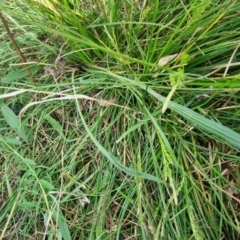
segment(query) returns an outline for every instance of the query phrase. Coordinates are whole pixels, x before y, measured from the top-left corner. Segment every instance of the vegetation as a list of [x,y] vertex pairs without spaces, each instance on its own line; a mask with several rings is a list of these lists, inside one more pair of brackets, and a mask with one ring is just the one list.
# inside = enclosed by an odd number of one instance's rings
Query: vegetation
[[209,239],[238,239],[240,228],[239,222],[240,158],[240,101],[239,42],[240,2],[228,0],[177,1],[91,0],[2,0],[0,4],[1,15],[0,68],[1,83],[0,88],[0,184],[1,188],[0,207],[0,239],[168,239]]

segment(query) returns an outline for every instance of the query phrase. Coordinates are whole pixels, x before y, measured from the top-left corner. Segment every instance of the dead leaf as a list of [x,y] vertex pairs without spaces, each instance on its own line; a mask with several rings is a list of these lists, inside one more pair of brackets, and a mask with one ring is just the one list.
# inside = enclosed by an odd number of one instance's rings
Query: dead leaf
[[165,65],[172,60],[178,56],[178,54],[172,54],[174,55],[169,55],[161,58],[158,63],[159,66],[164,66]]
[[172,97],[178,86],[179,85],[175,85],[171,90],[165,100],[162,107],[162,114],[164,114],[168,107],[168,105]]
[[109,100],[99,99],[98,102],[100,106],[106,106],[104,107],[110,106],[116,103],[116,98],[113,98]]
[[5,98],[12,97],[25,92],[28,90],[21,89],[23,90],[19,90],[9,93],[5,94],[1,94],[0,97],[0,99]]
[[90,204],[90,200],[86,197],[85,197],[81,199],[80,198],[80,203],[83,208],[87,205]]

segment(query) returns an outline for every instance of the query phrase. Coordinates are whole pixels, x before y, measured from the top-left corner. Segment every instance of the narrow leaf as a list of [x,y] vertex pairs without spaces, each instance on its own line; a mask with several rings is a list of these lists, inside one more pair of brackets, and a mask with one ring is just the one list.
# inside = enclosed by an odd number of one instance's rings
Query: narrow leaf
[[26,92],[26,90],[17,90],[19,91],[10,92],[12,93],[2,94],[0,95],[0,99],[5,99],[6,98],[15,96],[20,94],[24,92]]
[[49,115],[46,115],[45,118],[54,129],[54,130],[60,134],[60,135],[64,137],[63,131],[62,127],[58,121],[57,121]]
[[31,165],[35,165],[35,163],[32,159],[26,158],[24,158],[23,161],[25,164]]
[[162,114],[165,113],[166,109],[167,111],[168,105],[173,95],[177,88],[177,85],[175,85],[171,90],[165,100],[162,108]]
[[[169,101],[168,106],[171,109],[176,112],[195,126],[205,131],[223,139],[229,144],[238,148],[240,148],[240,134],[225,126],[221,124],[209,119],[198,113],[186,107],[176,103],[172,101]],[[166,98],[161,95],[157,93],[152,89],[150,88],[146,88],[146,87],[145,83],[140,87],[147,89],[148,93],[149,93],[158,99],[159,101],[164,102]]]
[[7,143],[11,145],[21,145],[21,141],[17,139],[13,138],[8,138],[7,140],[6,138],[6,143]]
[[6,104],[2,103],[1,106],[1,110],[4,117],[8,125],[26,142],[28,142],[28,139],[26,134],[25,131],[24,127],[21,123],[18,118],[15,114]]
[[54,186],[50,183],[44,179],[40,179],[40,182],[45,189],[49,189],[50,190],[54,189]]
[[53,215],[54,220],[56,221],[62,236],[64,240],[70,240],[72,239],[70,233],[66,220],[60,208],[59,208],[58,212],[54,211],[52,217]]
[[[195,126],[209,133],[213,134],[213,135],[226,141],[229,145],[234,146],[238,148],[240,148],[240,134],[225,126],[221,124],[209,119],[198,113],[186,107],[176,103],[172,101],[170,101],[169,100],[168,107],[176,112]],[[150,94],[156,98],[161,102],[164,102],[167,98],[159,94],[151,88],[146,86],[146,84],[135,81],[132,80],[118,75],[110,72],[108,72],[108,74],[116,78],[125,82],[129,82],[136,86],[137,86],[146,91]]]
[[163,181],[157,177],[153,175],[149,174],[145,172],[141,172],[134,169],[129,168],[124,165],[119,161],[117,157],[116,157],[105,149],[95,137],[90,130],[87,125],[83,117],[81,112],[79,112],[80,114],[81,119],[86,130],[91,139],[98,148],[107,159],[117,168],[128,175],[135,177],[139,177],[145,179],[151,180],[160,183],[164,182]]

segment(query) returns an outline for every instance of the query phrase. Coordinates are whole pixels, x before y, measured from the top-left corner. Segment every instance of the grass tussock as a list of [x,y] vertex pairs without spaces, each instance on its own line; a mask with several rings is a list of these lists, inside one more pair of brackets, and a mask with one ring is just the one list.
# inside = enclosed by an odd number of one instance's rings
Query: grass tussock
[[[128,1],[110,0],[92,1],[62,0],[34,1],[26,0],[4,1],[0,3],[1,14],[7,24],[0,24],[0,105],[1,109],[0,118],[0,183],[1,189],[0,206],[0,239],[196,239],[239,239],[239,191],[240,105],[239,41],[240,3],[231,1]],[[21,52],[14,50],[14,40]],[[12,33],[7,32],[6,25]]]

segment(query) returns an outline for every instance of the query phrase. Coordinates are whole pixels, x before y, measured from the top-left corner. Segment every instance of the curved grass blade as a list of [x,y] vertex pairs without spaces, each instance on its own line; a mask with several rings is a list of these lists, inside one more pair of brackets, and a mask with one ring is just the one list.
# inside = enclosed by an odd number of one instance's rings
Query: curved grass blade
[[[168,101],[168,108],[174,111],[180,115],[192,124],[197,127],[207,132],[212,134],[212,135],[222,139],[229,145],[239,148],[240,148],[240,134],[225,126],[212,120],[207,118],[200,114],[186,107],[172,101]],[[146,91],[153,96],[163,103],[166,101],[166,97],[163,96],[159,94],[145,84],[138,81],[136,81],[120,76],[109,71],[107,71],[107,74],[117,79],[126,83],[127,82],[131,83],[132,85],[137,86]]]
[[118,159],[117,157],[116,157],[105,149],[100,143],[94,136],[88,127],[82,115],[81,110],[79,110],[79,113],[83,124],[88,134],[94,143],[106,158],[117,168],[128,175],[135,177],[139,177],[145,179],[146,179],[160,183],[162,183],[164,182],[160,179],[150,174],[143,172],[138,171],[127,167],[122,164],[121,163]]
[[[225,126],[213,120],[209,119],[198,113],[186,107],[172,101],[169,101],[168,106],[169,108],[177,113],[187,120],[195,126],[224,140],[229,144],[238,148],[240,148],[240,134]],[[163,97],[150,88],[148,88],[147,91],[154,96],[159,100],[162,101]]]

